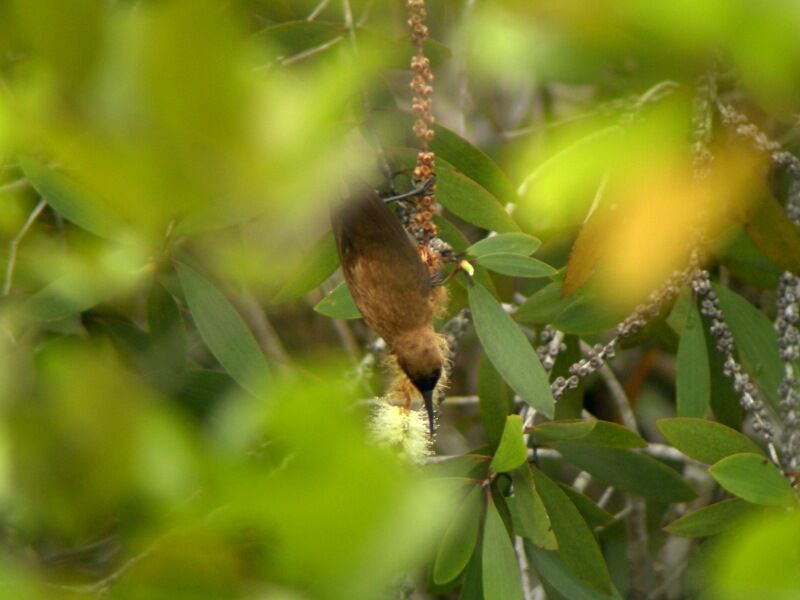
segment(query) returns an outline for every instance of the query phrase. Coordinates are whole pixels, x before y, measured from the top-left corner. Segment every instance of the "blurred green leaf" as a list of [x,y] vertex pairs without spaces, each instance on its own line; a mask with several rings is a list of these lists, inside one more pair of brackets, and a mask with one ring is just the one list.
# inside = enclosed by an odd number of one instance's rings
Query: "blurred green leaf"
[[547,417],[552,418],[554,410],[554,402],[547,376],[532,347],[517,325],[488,291],[476,281],[468,287],[470,306],[477,335],[493,365],[514,390],[521,396],[523,400]]
[[481,356],[478,372],[478,394],[481,419],[488,444],[494,451],[500,442],[506,423],[506,418],[510,412],[512,399],[507,385],[486,356]]
[[454,514],[439,546],[435,560],[433,571],[433,581],[438,584],[445,584],[456,578],[466,567],[472,555],[478,541],[481,511],[481,497],[482,487],[474,484]]
[[490,465],[490,470],[496,473],[508,472],[513,470],[523,463],[527,461],[527,449],[523,437],[522,419],[520,415],[507,415],[506,420],[501,439]]
[[797,499],[790,483],[772,463],[763,455],[751,453],[740,453],[726,457],[709,468],[709,472],[722,487],[733,494],[751,503],[772,506],[792,506],[797,503]]
[[257,383],[269,378],[269,369],[266,360],[253,335],[228,299],[212,283],[186,264],[178,262],[176,268],[192,318],[206,345],[225,370],[245,389],[255,393]]
[[697,306],[693,303],[687,315],[681,334],[677,357],[676,394],[677,412],[678,416],[704,418],[709,409],[711,392],[711,378],[707,355],[706,342],[701,317]]
[[514,232],[499,234],[487,237],[477,242],[468,248],[468,253],[472,256],[480,258],[486,255],[495,254],[513,254],[517,255],[528,256],[537,250],[542,243],[539,239],[523,233]]
[[763,454],[761,450],[752,440],[741,433],[724,425],[703,419],[686,418],[677,418],[659,419],[656,423],[659,430],[669,442],[674,447],[689,457],[706,464],[713,464],[732,454],[743,453],[752,453]]
[[465,221],[490,231],[505,232],[519,232],[519,227],[497,199],[483,187],[465,175],[455,171],[444,169],[437,169],[437,185],[436,196],[438,201],[448,210]]
[[459,596],[459,600],[484,600],[482,581],[482,545],[477,545],[464,573],[463,582]]
[[314,308],[315,311],[327,317],[338,319],[357,319],[362,317],[345,282],[343,282],[338,285],[321,300]]
[[188,344],[184,325],[179,309],[175,300],[167,290],[158,282],[154,282],[149,293],[146,307],[148,324],[156,365],[168,373],[179,373],[185,365]]
[[576,420],[553,421],[540,424],[534,427],[532,433],[537,444],[551,444],[564,441],[579,441],[584,444],[618,448],[641,448],[646,446],[646,442],[637,434],[622,426],[612,422],[596,420],[574,419]]
[[751,285],[766,289],[773,288],[777,285],[781,270],[763,254],[755,244],[739,227],[729,238],[720,253],[720,261],[738,278]]
[[580,335],[594,334],[611,328],[624,319],[628,311],[622,306],[610,306],[601,298],[590,298],[583,295],[581,291],[568,297],[572,301],[565,305],[563,309],[555,318],[552,324],[557,329],[566,333]]
[[285,302],[299,298],[320,285],[335,271],[339,264],[339,259],[333,233],[329,231],[318,241],[303,260],[297,273],[292,276],[284,285],[275,296],[275,302]]
[[685,482],[677,472],[658,460],[632,450],[585,445],[578,442],[562,442],[554,445],[565,459],[598,478],[602,482],[632,493],[667,504],[688,501],[696,497],[694,490]]
[[25,300],[23,307],[25,315],[35,320],[46,321],[61,319],[78,314],[89,309],[112,296],[114,291],[79,273],[72,273],[61,277],[47,285]]
[[549,517],[541,498],[534,485],[529,467],[526,465],[512,472],[512,480],[514,487],[514,496],[520,527],[519,534],[527,538],[538,547],[555,550],[558,546]]
[[479,264],[492,271],[505,275],[516,277],[534,278],[549,277],[555,274],[556,270],[549,265],[539,260],[518,254],[502,253],[495,254],[485,254],[476,260]]
[[744,226],[744,231],[769,260],[783,269],[796,274],[800,272],[800,240],[796,227],[789,218],[785,210],[764,184],[758,186],[760,190],[758,204]]
[[753,505],[740,499],[734,498],[709,505],[675,520],[663,529],[670,534],[691,538],[712,536],[738,525],[739,519],[753,510]]
[[780,401],[778,390],[783,378],[783,366],[778,353],[777,334],[772,324],[764,314],[746,300],[726,287],[715,285],[714,289],[719,299],[719,306],[732,333],[739,355],[744,366],[754,378],[763,394],[775,411]]
[[547,510],[558,545],[558,554],[568,568],[586,585],[595,590],[605,593],[611,592],[612,588],[608,569],[597,541],[578,510],[558,485],[537,468],[531,468],[534,484]]
[[67,220],[96,235],[112,240],[118,240],[128,227],[123,219],[111,209],[68,177],[28,157],[20,156],[18,160],[25,175],[39,194],[58,212]]
[[520,581],[520,576],[512,541],[493,501],[489,500],[487,507],[484,526],[482,552],[482,573],[483,591],[485,600],[521,600],[523,596]]

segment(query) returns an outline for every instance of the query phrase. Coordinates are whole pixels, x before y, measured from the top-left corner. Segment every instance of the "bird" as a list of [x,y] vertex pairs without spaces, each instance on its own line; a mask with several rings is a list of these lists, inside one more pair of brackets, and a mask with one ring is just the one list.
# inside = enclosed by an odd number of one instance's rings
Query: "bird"
[[[430,434],[433,438],[435,417],[434,392],[443,379],[448,345],[434,329],[434,318],[441,309],[446,293],[433,276],[397,217],[388,206],[387,202],[423,192],[427,185],[411,193],[389,199],[381,198],[377,192],[365,186],[359,188],[348,201],[332,211],[331,220],[343,275],[355,303],[367,325],[387,343],[401,372],[399,376],[407,379],[421,395],[427,415]],[[407,390],[405,409],[410,409],[412,399]],[[396,387],[404,388],[402,381]]]

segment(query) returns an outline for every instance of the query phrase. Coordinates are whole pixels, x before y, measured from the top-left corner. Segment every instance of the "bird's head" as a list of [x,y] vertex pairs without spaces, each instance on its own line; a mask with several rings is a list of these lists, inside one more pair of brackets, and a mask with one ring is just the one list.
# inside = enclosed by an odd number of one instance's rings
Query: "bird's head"
[[441,379],[446,359],[442,340],[433,331],[429,333],[419,333],[402,343],[395,346],[398,364],[403,371],[422,396],[428,417],[430,433],[433,437],[435,412],[434,407],[434,392]]

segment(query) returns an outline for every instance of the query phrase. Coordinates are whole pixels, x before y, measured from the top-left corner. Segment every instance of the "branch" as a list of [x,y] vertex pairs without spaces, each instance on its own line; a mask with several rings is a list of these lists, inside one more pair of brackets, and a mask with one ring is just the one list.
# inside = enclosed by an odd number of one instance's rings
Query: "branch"
[[16,264],[17,254],[17,250],[19,245],[47,204],[45,199],[41,199],[34,208],[18,233],[9,244],[9,259],[7,264],[2,292],[3,296],[9,296],[13,283],[13,276]]

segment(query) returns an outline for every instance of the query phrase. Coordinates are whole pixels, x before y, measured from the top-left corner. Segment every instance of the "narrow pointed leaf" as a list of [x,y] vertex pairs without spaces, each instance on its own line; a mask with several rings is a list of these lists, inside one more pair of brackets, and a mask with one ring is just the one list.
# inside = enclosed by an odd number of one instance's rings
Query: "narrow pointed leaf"
[[743,453],[751,453],[762,454],[761,450],[751,439],[739,432],[722,424],[702,419],[688,418],[659,419],[656,423],[657,427],[672,446],[691,458],[707,464],[713,464],[732,454]]
[[604,527],[609,525],[614,522],[614,517],[610,514],[601,508],[590,499],[568,485],[559,482],[559,486],[567,495],[581,514],[588,525],[593,528]]
[[558,554],[570,571],[582,582],[589,587],[603,593],[610,593],[612,588],[608,569],[597,541],[578,510],[558,485],[537,468],[532,468],[531,471],[535,485],[548,513],[558,545]]
[[462,502],[451,521],[439,546],[434,565],[433,574],[433,581],[438,584],[445,584],[456,578],[466,567],[471,557],[477,542],[480,522],[481,502],[481,486],[474,485]]
[[584,585],[567,567],[557,552],[540,549],[525,545],[530,549],[529,553],[533,567],[542,579],[553,588],[566,600],[622,600],[620,593],[615,588],[608,594],[599,592]]
[[517,254],[505,253],[498,253],[494,254],[486,254],[477,259],[477,263],[494,272],[510,276],[528,278],[532,278],[551,277],[557,272],[554,268],[540,260]]
[[119,239],[127,226],[123,218],[112,209],[67,176],[28,157],[19,157],[19,163],[26,177],[39,194],[46,200],[48,204],[68,221],[98,236],[113,240]]
[[702,321],[697,306],[693,303],[687,315],[681,334],[677,355],[676,399],[678,416],[703,418],[709,410],[711,393],[711,378],[704,331]]
[[519,394],[525,402],[535,408],[548,418],[552,418],[554,411],[554,402],[547,376],[531,345],[517,325],[488,291],[476,281],[469,286],[469,301],[477,334],[491,362],[515,392]]
[[520,534],[527,538],[538,547],[555,550],[558,546],[552,527],[551,522],[541,498],[533,484],[530,468],[526,465],[512,472],[512,478],[514,489],[514,495],[520,527]]
[[487,442],[493,450],[497,448],[503,433],[506,423],[506,418],[510,412],[512,400],[507,385],[485,355],[480,360],[478,372],[478,391],[480,414]]
[[593,475],[603,482],[622,490],[665,503],[682,502],[692,500],[697,495],[677,472],[658,460],[632,450],[587,445],[577,442],[563,442],[554,445],[568,461]]
[[646,442],[640,436],[626,428],[615,423],[591,419],[576,419],[569,420],[546,422],[533,428],[532,434],[538,444],[550,444],[565,441],[579,441],[585,444],[618,448],[641,448],[646,446]]
[[520,575],[515,553],[512,543],[502,519],[493,501],[489,501],[486,512],[482,549],[482,576],[484,596],[484,600],[519,600],[523,598],[520,580]]
[[150,291],[147,302],[147,318],[151,341],[158,366],[166,372],[177,373],[182,370],[186,362],[187,344],[186,332],[180,311],[174,298],[160,283],[155,282]]
[[538,249],[541,244],[539,239],[523,233],[514,232],[499,234],[482,239],[469,247],[468,252],[472,257],[481,257],[490,254],[497,254],[499,253],[529,256]]
[[737,524],[737,520],[753,510],[753,505],[738,498],[734,498],[706,506],[696,511],[686,515],[674,521],[663,529],[670,534],[691,538],[712,536],[726,530]]
[[527,461],[527,449],[523,437],[522,417],[518,415],[509,415],[506,419],[505,425],[499,445],[490,465],[490,469],[495,473],[511,471]]
[[514,232],[519,231],[519,227],[505,210],[502,204],[488,191],[473,180],[459,172],[444,169],[437,171],[437,200],[452,213],[469,223],[491,231],[504,232]]
[[253,335],[229,300],[208,280],[186,264],[178,262],[176,268],[192,318],[204,342],[223,368],[244,388],[253,392],[257,383],[269,377],[269,370],[266,360]]
[[772,506],[791,506],[797,503],[797,499],[790,483],[768,459],[762,455],[750,453],[733,454],[725,458],[709,468],[709,472],[720,485],[731,493],[751,503]]

